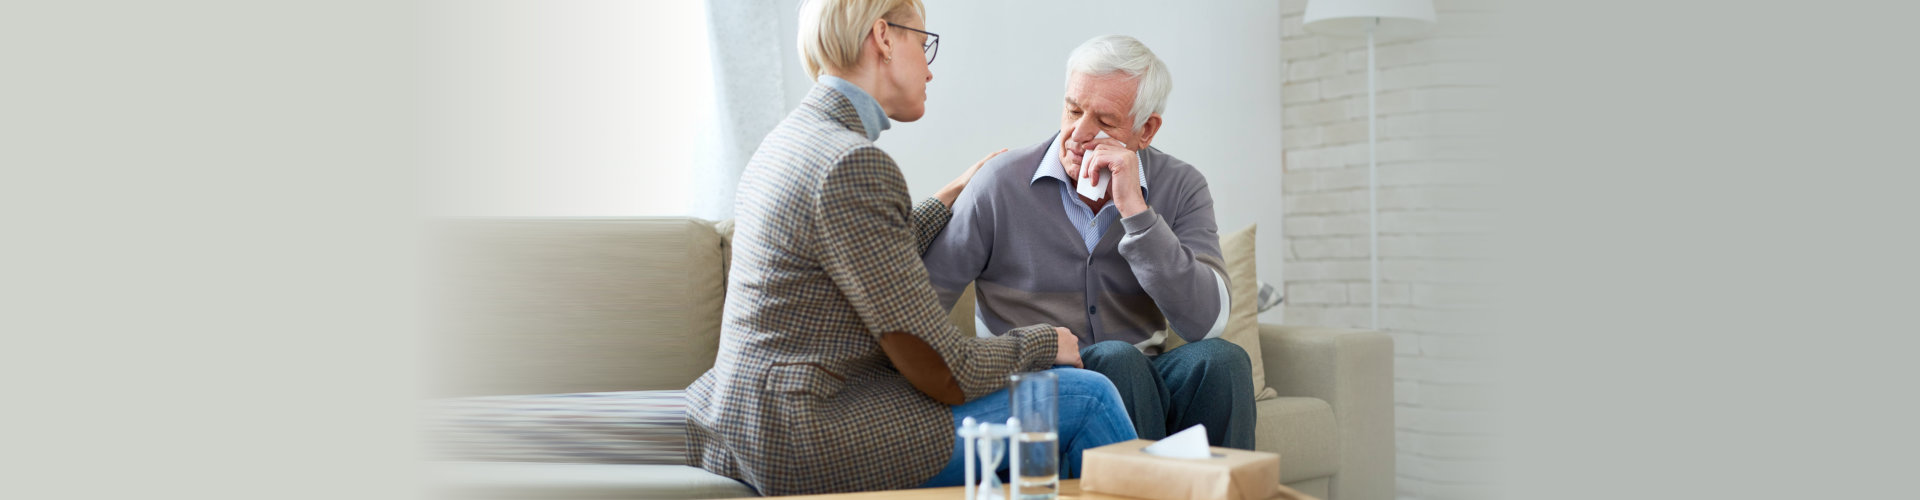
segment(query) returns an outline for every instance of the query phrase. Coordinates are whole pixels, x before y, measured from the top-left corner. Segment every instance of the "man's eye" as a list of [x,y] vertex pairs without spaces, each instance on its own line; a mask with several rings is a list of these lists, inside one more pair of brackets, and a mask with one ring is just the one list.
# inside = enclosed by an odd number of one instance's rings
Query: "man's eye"
[[1082,114],[1083,113],[1079,110],[1070,110],[1070,113],[1077,116],[1078,115]]

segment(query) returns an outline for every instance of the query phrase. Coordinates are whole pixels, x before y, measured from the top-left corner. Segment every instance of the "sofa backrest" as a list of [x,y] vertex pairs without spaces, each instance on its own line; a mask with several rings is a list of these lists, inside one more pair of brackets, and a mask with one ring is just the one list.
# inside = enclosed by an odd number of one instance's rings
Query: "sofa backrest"
[[727,241],[713,223],[690,218],[464,218],[443,221],[436,245],[442,257],[435,295],[439,303],[431,349],[438,357],[429,393],[437,397],[669,389],[684,388],[713,365],[717,350],[726,279]]

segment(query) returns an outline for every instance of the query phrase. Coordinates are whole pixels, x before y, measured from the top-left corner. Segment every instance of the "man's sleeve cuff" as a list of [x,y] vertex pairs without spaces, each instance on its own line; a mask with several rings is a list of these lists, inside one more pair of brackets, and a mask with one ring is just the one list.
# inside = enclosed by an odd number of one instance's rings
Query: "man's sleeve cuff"
[[1149,207],[1147,209],[1139,213],[1129,217],[1124,217],[1120,219],[1121,223],[1126,231],[1128,235],[1137,235],[1145,232],[1153,228],[1158,222],[1159,218],[1153,208]]

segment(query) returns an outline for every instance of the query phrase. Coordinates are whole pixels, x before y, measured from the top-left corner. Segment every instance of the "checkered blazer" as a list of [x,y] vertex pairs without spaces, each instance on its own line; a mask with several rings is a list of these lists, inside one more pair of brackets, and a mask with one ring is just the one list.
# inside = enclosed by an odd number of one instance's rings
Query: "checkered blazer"
[[867,139],[854,107],[839,92],[817,84],[803,102],[764,139],[743,173],[737,196],[736,220],[720,350],[715,366],[687,389],[690,464],[751,484],[763,496],[911,488],[933,477],[950,459],[955,441],[950,407],[915,389],[883,350],[879,339],[886,332],[905,332],[925,342],[938,357],[917,362],[944,363],[968,401],[1004,387],[1007,374],[1048,368],[1057,352],[1057,338],[1048,324],[1023,327],[1001,337],[979,338],[959,333],[939,306],[920,256],[952,215],[945,206],[930,198],[914,206],[904,178],[892,158]]

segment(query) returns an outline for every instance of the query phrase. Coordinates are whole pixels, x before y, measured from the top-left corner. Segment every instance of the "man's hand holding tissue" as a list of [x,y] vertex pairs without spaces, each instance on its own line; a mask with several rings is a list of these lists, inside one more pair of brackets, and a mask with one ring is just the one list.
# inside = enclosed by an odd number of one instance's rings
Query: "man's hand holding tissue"
[[1124,143],[1115,139],[1103,137],[1086,142],[1087,149],[1083,156],[1080,174],[1082,180],[1093,178],[1102,170],[1112,172],[1108,195],[1119,210],[1122,217],[1130,217],[1148,209],[1139,180],[1139,156]]

